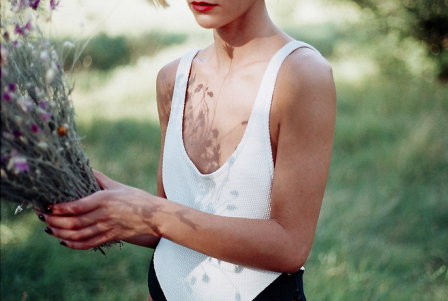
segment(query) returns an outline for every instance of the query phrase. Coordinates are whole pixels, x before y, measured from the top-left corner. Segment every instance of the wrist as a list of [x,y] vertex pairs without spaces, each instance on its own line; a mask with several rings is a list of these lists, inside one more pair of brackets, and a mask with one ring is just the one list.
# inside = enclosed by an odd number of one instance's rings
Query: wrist
[[156,236],[160,238],[164,237],[164,232],[163,230],[166,226],[169,213],[171,209],[169,208],[171,202],[163,198],[154,195],[150,195],[150,199],[146,201],[147,207],[148,209],[143,213],[146,217],[146,224],[149,225],[150,230],[150,234]]
[[198,225],[194,221],[198,219],[197,213],[194,209],[160,197],[152,196],[151,205],[153,209],[150,218],[150,224],[155,235],[161,238],[165,238],[171,240],[175,240],[181,237],[188,237],[191,233],[187,232],[192,229],[196,230]]

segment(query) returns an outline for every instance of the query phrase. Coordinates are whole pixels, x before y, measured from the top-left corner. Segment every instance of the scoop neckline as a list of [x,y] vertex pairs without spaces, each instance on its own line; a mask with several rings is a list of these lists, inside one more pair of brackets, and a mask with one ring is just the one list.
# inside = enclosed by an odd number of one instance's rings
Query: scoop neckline
[[197,55],[202,49],[197,49],[195,54],[192,57],[189,63],[188,76],[186,80],[185,89],[183,95],[181,111],[181,123],[180,140],[179,138],[181,152],[188,164],[195,173],[202,178],[209,178],[211,179],[218,176],[223,173],[228,165],[234,162],[246,143],[250,132],[253,126],[253,121],[256,107],[258,107],[262,97],[261,92],[263,85],[268,75],[268,71],[273,63],[275,57],[291,44],[298,41],[290,41],[280,48],[271,58],[268,63],[259,86],[247,125],[247,126],[241,139],[236,148],[229,158],[220,166],[215,171],[208,173],[202,173],[193,162],[186,150],[183,136],[184,122],[184,114],[186,99],[187,88],[190,81],[190,79],[193,62]]

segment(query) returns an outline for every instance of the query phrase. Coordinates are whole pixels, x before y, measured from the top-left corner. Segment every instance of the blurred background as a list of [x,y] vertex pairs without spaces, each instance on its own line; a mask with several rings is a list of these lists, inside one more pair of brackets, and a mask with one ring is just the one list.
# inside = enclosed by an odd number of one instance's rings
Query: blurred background
[[[338,112],[333,157],[327,188],[313,248],[306,265],[305,292],[309,300],[448,300],[448,0],[267,0],[269,12],[277,25],[293,37],[314,45],[332,64],[338,92]],[[171,0],[169,9],[156,9],[143,0],[63,0],[53,14],[51,23],[43,24],[48,35],[56,42],[72,41],[80,48],[90,39],[79,60],[74,61],[69,54],[67,65],[74,64],[73,80],[75,87],[73,96],[80,135],[93,167],[116,180],[155,193],[160,137],[155,98],[155,80],[158,70],[165,64],[183,55],[188,49],[204,47],[212,42],[212,32],[198,26],[184,1]],[[147,300],[147,273],[152,251],[126,244],[121,252],[117,247],[105,257],[92,251],[74,251],[60,246],[57,240],[44,233],[45,225],[29,210],[14,217],[15,206],[1,203],[1,300]]]

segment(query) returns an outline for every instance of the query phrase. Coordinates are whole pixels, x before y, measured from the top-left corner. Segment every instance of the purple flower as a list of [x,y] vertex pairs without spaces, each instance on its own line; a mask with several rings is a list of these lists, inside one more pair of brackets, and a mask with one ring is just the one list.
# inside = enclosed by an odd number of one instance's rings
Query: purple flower
[[44,100],[43,100],[39,102],[39,107],[43,109],[46,109],[48,102]]
[[15,24],[15,28],[14,32],[15,34],[24,35],[24,28],[21,27],[17,24]]
[[32,30],[31,22],[29,20],[23,28],[27,31],[28,31],[28,32]]
[[50,0],[50,4],[51,10],[55,10],[57,6],[58,4],[59,6],[60,1],[52,0]]
[[28,35],[32,28],[31,23],[29,20],[23,27],[20,27],[19,24],[15,24],[15,26],[14,33],[20,35],[25,36],[23,35]]
[[38,8],[40,1],[41,0],[34,0],[36,1],[30,0],[29,5],[32,9],[36,10]]
[[17,130],[13,130],[13,135],[15,138],[19,138],[23,135],[22,134],[21,132]]
[[14,158],[14,168],[16,173],[27,172],[29,171],[29,166],[27,162],[26,158],[22,157],[23,156],[16,155]]
[[9,160],[9,156],[1,156],[1,162],[2,164],[6,164]]
[[9,37],[10,39],[9,34],[10,33],[6,32],[3,34],[3,39],[4,37],[5,41],[9,41]]
[[4,92],[3,94],[3,98],[2,96],[3,100],[5,100],[7,102],[9,102],[12,98],[11,94],[7,92]]
[[42,99],[39,103],[39,107],[42,109],[45,109],[47,106],[47,101],[43,100]]
[[38,133],[40,130],[40,128],[38,127],[39,126],[33,123],[31,126],[31,129],[33,133]]
[[8,86],[9,91],[14,92],[16,91],[16,87],[15,83],[10,83]]
[[52,114],[46,111],[41,108],[40,109],[39,107],[38,112],[40,115],[40,116],[44,122],[48,122],[52,117]]

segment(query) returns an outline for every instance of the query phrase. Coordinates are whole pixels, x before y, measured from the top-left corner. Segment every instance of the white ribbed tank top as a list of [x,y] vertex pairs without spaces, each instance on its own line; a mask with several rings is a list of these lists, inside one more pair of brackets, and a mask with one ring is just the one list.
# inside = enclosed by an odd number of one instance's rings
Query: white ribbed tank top
[[[244,134],[241,141],[232,155],[219,169],[209,174],[202,174],[193,163],[186,152],[182,135],[183,117],[186,93],[192,62],[199,50],[188,51],[180,61],[177,71],[170,115],[166,134],[162,166],[162,178],[167,199],[209,213],[222,216],[257,219],[270,219],[271,190],[274,170],[269,127],[269,117],[271,102],[278,71],[285,58],[296,49],[303,47],[314,48],[302,42],[292,41],[284,46],[274,55],[269,63],[264,75]],[[154,253],[154,268],[161,287],[168,301],[251,301],[280,275],[279,273],[240,266],[207,256],[162,238]]]

